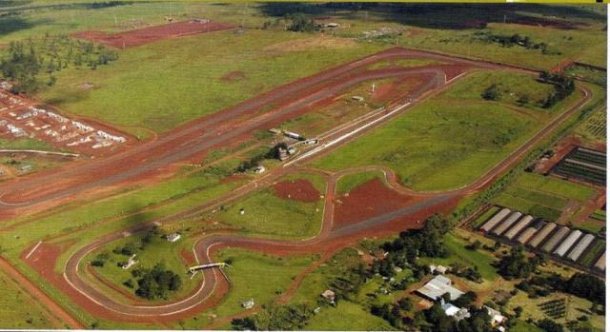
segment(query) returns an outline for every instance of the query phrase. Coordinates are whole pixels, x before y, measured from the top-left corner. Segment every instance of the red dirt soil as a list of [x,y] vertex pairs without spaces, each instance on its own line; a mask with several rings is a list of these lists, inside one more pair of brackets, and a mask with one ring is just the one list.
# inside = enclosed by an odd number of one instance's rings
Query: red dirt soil
[[194,257],[192,252],[188,250],[184,249],[180,252],[182,260],[189,266],[192,266],[196,264],[196,262],[195,257]]
[[389,188],[379,179],[373,179],[353,189],[347,196],[343,195],[336,199],[336,204],[334,220],[334,228],[338,228],[349,225],[368,218],[398,209],[416,200],[417,198],[399,194]]
[[137,46],[165,39],[210,32],[230,29],[234,27],[232,25],[210,21],[206,23],[191,20],[154,26],[113,34],[107,34],[103,32],[95,31],[85,31],[74,34],[75,37],[89,40],[118,48],[123,48]]
[[372,101],[378,102],[391,101],[410,93],[413,88],[420,85],[426,80],[430,80],[430,76],[426,75],[421,75],[420,77],[412,78],[403,78],[395,80],[389,83],[383,84],[377,87],[372,95]]
[[273,186],[275,194],[280,198],[294,200],[304,202],[315,202],[320,200],[320,193],[308,180],[302,179],[296,180],[279,182]]

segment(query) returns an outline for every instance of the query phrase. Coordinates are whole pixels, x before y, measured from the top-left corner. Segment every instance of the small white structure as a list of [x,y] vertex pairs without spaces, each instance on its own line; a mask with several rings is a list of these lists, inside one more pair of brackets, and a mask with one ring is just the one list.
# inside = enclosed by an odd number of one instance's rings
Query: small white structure
[[138,261],[135,260],[136,254],[134,254],[128,259],[127,263],[123,264],[122,269],[126,270],[128,269],[137,263]]
[[266,170],[265,166],[259,165],[254,168],[254,172],[257,174],[261,174],[265,172]]
[[329,289],[327,289],[320,295],[330,303],[334,305],[335,303],[336,296],[335,292]]
[[325,26],[329,28],[336,28],[340,26],[339,23],[334,22],[330,22],[325,25]]
[[364,101],[364,97],[360,96],[355,96],[357,95],[353,96],[352,95],[351,99],[356,101],[360,102]]
[[242,302],[241,306],[245,309],[250,309],[254,307],[255,303],[253,299],[252,298],[246,301]]
[[500,313],[499,311],[492,308],[488,306],[484,306],[488,313],[491,318],[491,323],[494,327],[501,324],[506,321],[507,318]]
[[429,265],[429,269],[431,274],[440,274],[444,275],[449,269],[449,268],[442,265]]
[[441,300],[441,306],[446,316],[451,317],[457,321],[468,318],[471,316],[470,312],[465,308],[460,308],[450,303],[444,303],[444,300]]
[[172,243],[177,241],[181,238],[181,234],[177,233],[171,233],[166,236],[166,238],[169,242],[173,242]]

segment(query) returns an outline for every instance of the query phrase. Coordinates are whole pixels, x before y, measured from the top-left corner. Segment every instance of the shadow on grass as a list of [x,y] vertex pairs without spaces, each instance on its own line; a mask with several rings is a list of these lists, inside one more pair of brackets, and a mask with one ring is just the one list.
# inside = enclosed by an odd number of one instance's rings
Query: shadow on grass
[[365,18],[378,19],[425,28],[451,29],[483,28],[489,23],[500,22],[548,26],[563,29],[573,29],[586,24],[582,22],[574,22],[570,19],[590,20],[601,24],[606,21],[606,11],[600,7],[600,11],[573,6],[552,6],[536,4],[445,4],[393,3],[283,3],[267,2],[262,5],[261,9],[265,15],[276,17],[283,17],[291,14],[302,13],[319,17],[333,16],[339,18]]

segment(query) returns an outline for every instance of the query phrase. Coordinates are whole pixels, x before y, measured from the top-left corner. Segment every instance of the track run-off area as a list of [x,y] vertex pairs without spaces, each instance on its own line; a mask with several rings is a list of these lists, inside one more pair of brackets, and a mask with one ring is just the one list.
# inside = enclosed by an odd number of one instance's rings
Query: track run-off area
[[[408,77],[412,75],[426,78],[425,83],[390,105],[384,111],[366,115],[349,123],[339,126],[323,135],[318,148],[300,156],[284,167],[279,167],[223,196],[171,216],[130,227],[115,233],[101,235],[92,242],[78,249],[68,258],[61,274],[41,267],[34,259],[42,249],[34,248],[34,244],[23,251],[21,259],[73,302],[96,317],[114,321],[139,322],[145,317],[156,322],[172,322],[216,306],[230,290],[230,281],[219,268],[203,270],[197,277],[202,280],[192,293],[177,301],[160,305],[152,305],[119,296],[111,298],[82,277],[83,258],[96,249],[130,234],[147,231],[155,225],[176,222],[238,199],[261,188],[269,187],[279,178],[293,172],[303,171],[320,174],[326,183],[322,222],[318,234],[307,239],[289,241],[250,237],[224,232],[201,235],[192,248],[196,261],[201,264],[214,262],[214,254],[225,248],[242,248],[275,255],[286,255],[315,253],[325,257],[366,237],[388,235],[410,228],[418,228],[425,218],[435,213],[449,213],[461,199],[483,189],[516,164],[537,144],[557,129],[569,118],[581,110],[591,98],[591,92],[581,86],[577,90],[581,98],[551,119],[524,143],[470,184],[453,190],[433,192],[416,192],[400,184],[393,170],[380,166],[359,167],[335,172],[313,169],[306,164],[309,160],[330,153],[334,149],[409,110],[415,105],[440,93],[469,72],[479,69],[502,69],[537,75],[534,71],[491,63],[451,57],[446,55],[398,48],[392,48],[364,58],[285,85],[210,116],[190,122],[155,140],[105,159],[84,161],[62,170],[38,174],[26,179],[7,182],[0,185],[0,217],[5,219],[25,211],[42,211],[59,205],[77,196],[102,195],[111,189],[171,171],[171,165],[181,161],[196,160],[213,149],[246,140],[256,130],[264,130],[311,111],[318,105],[335,97],[356,84],[375,79]],[[344,175],[378,170],[384,174],[383,181],[393,191],[410,198],[401,208],[337,225],[335,221],[337,183]],[[383,60],[423,58],[443,61],[444,64],[400,69],[393,68],[367,69],[370,65]],[[45,266],[55,266],[58,255]],[[267,105],[274,105],[273,109],[263,112]],[[41,188],[40,183],[52,184]]]

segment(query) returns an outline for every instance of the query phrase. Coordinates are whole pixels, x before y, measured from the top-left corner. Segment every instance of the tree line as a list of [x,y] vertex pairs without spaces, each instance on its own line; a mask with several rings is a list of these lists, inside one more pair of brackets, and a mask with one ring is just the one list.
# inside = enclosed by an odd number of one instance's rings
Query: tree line
[[65,35],[54,36],[47,34],[39,40],[28,39],[21,41],[12,41],[6,50],[0,54],[0,71],[3,77],[13,83],[12,93],[30,93],[35,92],[45,85],[50,86],[54,85],[57,79],[55,75],[58,72],[71,66],[77,68],[85,67],[94,70],[99,66],[108,64],[118,59],[118,53],[103,46],[87,42],[72,39]]

